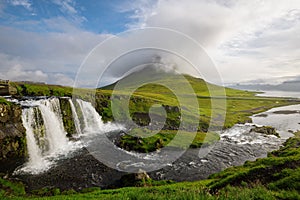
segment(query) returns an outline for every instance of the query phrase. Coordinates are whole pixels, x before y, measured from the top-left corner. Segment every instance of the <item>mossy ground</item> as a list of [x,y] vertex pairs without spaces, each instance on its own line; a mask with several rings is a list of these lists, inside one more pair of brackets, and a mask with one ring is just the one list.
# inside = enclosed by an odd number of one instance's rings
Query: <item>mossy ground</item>
[[[180,142],[169,144],[177,134],[177,130],[162,130],[158,133],[150,137],[139,137],[135,135],[147,134],[152,135],[152,131],[148,129],[134,128],[136,129],[131,130],[129,134],[124,135],[119,141],[118,146],[126,150],[140,152],[144,153],[151,152],[164,147],[168,145],[169,147],[184,148],[186,147],[182,145],[190,141],[193,141],[190,145],[191,148],[198,148],[205,144],[207,145],[219,140],[219,135],[215,133],[209,132],[210,133],[199,132],[195,133],[186,131],[181,131],[181,134],[183,134],[186,136],[181,138]],[[188,141],[182,141],[186,139]]]

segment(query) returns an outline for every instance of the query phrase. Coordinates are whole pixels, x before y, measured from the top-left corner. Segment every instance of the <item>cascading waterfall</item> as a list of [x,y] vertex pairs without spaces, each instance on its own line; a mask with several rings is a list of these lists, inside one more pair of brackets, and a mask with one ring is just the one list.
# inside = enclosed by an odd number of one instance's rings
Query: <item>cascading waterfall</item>
[[[48,98],[50,99],[30,100],[19,102],[25,107],[22,112],[22,118],[24,126],[26,130],[26,135],[29,160],[22,168],[17,170],[16,173],[21,172],[36,174],[46,171],[54,165],[56,160],[62,157],[66,157],[70,151],[72,152],[86,145],[87,145],[86,140],[70,141],[67,137],[67,133],[64,128],[59,99],[57,98]],[[69,98],[69,102],[71,109],[76,130],[78,136],[86,136],[98,134],[102,134],[109,131],[113,131],[122,129],[122,127],[111,123],[104,124],[102,121],[100,116],[90,102],[77,99],[78,105],[83,118],[84,125],[84,129],[81,128],[77,110],[72,100]]]
[[59,102],[59,98],[54,98],[52,99],[39,101],[39,105],[38,106],[41,112],[43,119],[46,132],[46,134],[45,135],[48,141],[49,145],[49,152],[47,153],[56,153],[56,152],[64,150],[64,148],[68,148],[68,140],[66,136],[67,134],[64,129]]
[[[29,160],[27,166],[33,166],[31,169],[36,168],[38,169],[43,167],[44,160],[42,157],[42,153],[40,148],[38,144],[37,143],[34,133],[36,128],[38,127],[37,120],[36,120],[34,112],[37,108],[29,108],[23,110],[22,115],[23,124],[26,130],[26,136],[29,158]],[[27,168],[23,171],[27,171],[28,168]]]
[[33,100],[28,100],[20,103],[25,107],[22,112],[22,116],[23,124],[26,130],[27,147],[28,151],[29,159],[23,168],[17,170],[17,172],[25,172],[35,174],[37,174],[47,170],[54,164],[56,159],[62,155],[65,155],[69,152],[79,147],[80,147],[79,142],[72,142],[68,140],[66,131],[64,129],[59,101],[59,98],[49,98],[51,99]]
[[120,130],[124,129],[124,127],[118,124],[114,124],[109,122],[104,124],[101,118],[101,117],[96,110],[92,105],[90,102],[87,102],[80,99],[77,99],[77,103],[78,103],[83,115],[84,127],[83,132],[87,133],[91,135],[97,134],[101,134],[112,131]]
[[84,128],[84,132],[93,132],[101,130],[101,126],[102,128],[104,124],[103,123],[100,116],[99,115],[96,111],[95,109],[90,102],[86,102],[82,100],[78,99],[77,98],[77,102],[79,105],[83,114]]
[[78,115],[76,111],[76,109],[72,100],[73,99],[69,99],[69,103],[71,107],[72,114],[75,126],[76,131],[78,135],[81,135],[82,134],[81,129],[80,123]]

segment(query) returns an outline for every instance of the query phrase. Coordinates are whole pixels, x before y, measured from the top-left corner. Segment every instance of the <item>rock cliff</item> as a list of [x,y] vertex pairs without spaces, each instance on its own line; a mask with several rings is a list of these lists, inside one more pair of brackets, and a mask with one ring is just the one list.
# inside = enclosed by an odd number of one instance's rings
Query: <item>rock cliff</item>
[[26,142],[25,129],[22,124],[22,110],[20,106],[14,104],[2,102],[0,104],[0,172],[6,172],[11,170],[23,163],[25,159],[26,155]]

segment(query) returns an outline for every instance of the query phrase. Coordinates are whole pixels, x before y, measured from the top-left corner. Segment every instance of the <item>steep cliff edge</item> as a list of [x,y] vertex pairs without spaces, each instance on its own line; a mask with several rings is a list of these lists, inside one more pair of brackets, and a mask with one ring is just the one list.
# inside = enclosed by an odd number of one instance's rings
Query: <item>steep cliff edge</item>
[[10,171],[24,162],[26,155],[26,140],[25,129],[22,124],[22,110],[20,106],[4,101],[6,100],[1,100],[0,103],[0,172],[5,172]]

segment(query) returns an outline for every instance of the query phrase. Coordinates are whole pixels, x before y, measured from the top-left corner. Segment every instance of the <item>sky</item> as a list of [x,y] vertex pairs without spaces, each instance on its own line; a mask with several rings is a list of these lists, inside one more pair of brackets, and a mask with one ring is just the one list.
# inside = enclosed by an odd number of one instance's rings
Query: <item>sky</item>
[[[79,68],[94,47],[109,38],[128,30],[151,27],[158,27],[171,29],[182,33],[192,38],[201,45],[213,62],[225,84],[240,83],[265,83],[278,84],[284,81],[300,80],[300,1],[296,0],[191,0],[57,0],[0,0],[0,79],[21,80],[27,80],[72,86]],[[190,51],[197,56],[197,52],[191,47]],[[178,42],[178,48],[187,47]],[[185,72],[183,65],[181,71]]]

